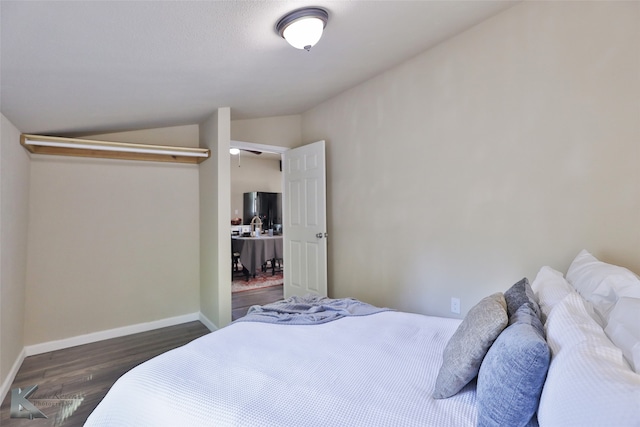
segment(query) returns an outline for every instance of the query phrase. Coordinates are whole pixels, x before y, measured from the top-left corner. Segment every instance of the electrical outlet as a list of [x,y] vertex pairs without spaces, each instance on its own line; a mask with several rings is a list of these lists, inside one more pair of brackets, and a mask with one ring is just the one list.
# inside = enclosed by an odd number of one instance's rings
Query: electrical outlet
[[456,314],[460,314],[460,300],[461,299],[452,297],[451,300],[451,312]]

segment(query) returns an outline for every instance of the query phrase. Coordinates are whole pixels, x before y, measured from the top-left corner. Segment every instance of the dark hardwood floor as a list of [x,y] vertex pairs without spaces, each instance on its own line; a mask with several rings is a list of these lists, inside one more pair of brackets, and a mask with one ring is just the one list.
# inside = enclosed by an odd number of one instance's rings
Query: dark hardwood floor
[[[36,384],[38,388],[28,399],[32,404],[46,415],[47,419],[10,418],[11,391],[8,392],[0,408],[0,426],[21,427],[67,427],[82,426],[89,415],[120,376],[139,364],[160,354],[183,345],[210,332],[205,326],[198,321],[107,340],[27,357],[20,368],[10,389],[29,387]],[[283,286],[270,287],[240,292],[232,294],[232,316],[233,320],[245,315],[249,307],[256,304],[261,305],[283,299]]]
[[151,331],[26,357],[10,389],[38,385],[38,389],[27,399],[46,415],[48,419],[23,419],[10,417],[11,390],[7,394],[0,408],[0,426],[14,426],[19,427],[82,426],[89,415],[120,376],[139,364],[169,350],[183,345],[210,332],[205,326],[196,321]]
[[232,320],[234,320],[245,315],[248,309],[253,305],[262,305],[278,301],[283,299],[283,286],[281,285],[233,293],[232,296]]

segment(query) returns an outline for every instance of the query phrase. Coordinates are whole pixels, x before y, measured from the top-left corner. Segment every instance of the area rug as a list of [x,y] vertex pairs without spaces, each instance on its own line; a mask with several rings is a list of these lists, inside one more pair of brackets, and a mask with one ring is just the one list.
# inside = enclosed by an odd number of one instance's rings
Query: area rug
[[232,281],[232,293],[240,292],[281,285],[283,284],[283,276],[282,272],[273,275],[270,269],[265,272],[257,272],[256,277],[251,279],[247,282],[243,276],[239,274],[234,274],[234,277]]

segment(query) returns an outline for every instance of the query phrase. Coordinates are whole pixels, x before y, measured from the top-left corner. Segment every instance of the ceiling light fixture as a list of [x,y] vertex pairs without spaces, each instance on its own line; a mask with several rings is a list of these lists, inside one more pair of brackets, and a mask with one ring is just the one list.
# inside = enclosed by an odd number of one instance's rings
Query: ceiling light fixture
[[230,150],[229,151],[231,155],[238,155],[240,152],[241,151],[237,148],[230,148]]
[[298,49],[303,49],[309,51],[320,39],[324,29],[328,21],[328,12],[322,8],[314,7],[308,7],[293,11],[282,17],[276,24],[276,30],[280,36],[284,38],[290,45]]

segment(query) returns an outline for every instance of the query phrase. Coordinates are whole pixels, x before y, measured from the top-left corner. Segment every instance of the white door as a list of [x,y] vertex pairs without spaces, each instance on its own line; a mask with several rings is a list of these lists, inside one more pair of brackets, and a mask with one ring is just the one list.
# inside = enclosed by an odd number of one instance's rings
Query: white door
[[284,297],[313,293],[327,297],[327,249],[326,204],[325,153],[325,141],[320,141],[287,151],[283,155],[283,206],[284,262],[285,266],[284,283]]

